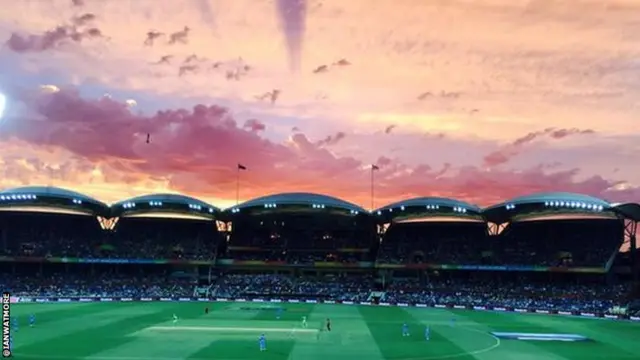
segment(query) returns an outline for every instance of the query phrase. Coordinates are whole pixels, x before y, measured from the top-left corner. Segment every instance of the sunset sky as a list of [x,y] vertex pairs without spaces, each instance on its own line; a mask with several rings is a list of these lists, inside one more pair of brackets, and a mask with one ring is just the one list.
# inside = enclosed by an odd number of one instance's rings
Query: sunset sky
[[76,190],[107,202],[155,192],[183,193],[225,207],[235,203],[238,162],[248,167],[240,175],[240,200],[278,192],[323,192],[370,208],[370,164],[380,166],[375,173],[375,206],[417,196],[453,197],[483,206],[532,192],[564,191],[588,194],[614,202],[640,200],[640,0],[179,0],[0,0],[0,92],[7,96],[6,112],[0,123],[0,189],[26,185],[52,185]]

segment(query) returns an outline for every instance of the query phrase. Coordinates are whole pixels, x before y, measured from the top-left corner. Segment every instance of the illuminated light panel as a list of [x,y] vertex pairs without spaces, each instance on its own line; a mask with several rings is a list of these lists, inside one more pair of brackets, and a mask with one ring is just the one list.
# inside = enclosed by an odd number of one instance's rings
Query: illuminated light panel
[[127,214],[120,216],[126,218],[148,218],[171,219],[199,220],[205,220],[210,221],[212,217],[205,215],[198,215],[188,214],[169,212],[157,212],[153,213],[149,213]]
[[512,222],[542,221],[565,220],[586,220],[590,219],[599,220],[608,220],[617,219],[616,215],[610,214],[606,214],[600,213],[596,214],[592,213],[582,213],[578,214],[554,214],[534,215],[528,216],[523,214],[522,217],[517,217],[512,220]]
[[91,211],[87,210],[87,211],[74,210],[61,208],[47,207],[44,206],[40,207],[30,206],[32,207],[12,206],[5,207],[0,207],[0,211],[11,212],[22,212],[41,213],[60,214],[73,215],[92,216]]
[[439,222],[456,222],[460,223],[463,222],[480,223],[485,222],[481,219],[473,218],[458,217],[446,216],[430,216],[428,217],[424,217],[412,218],[408,219],[394,220],[393,222],[398,224],[401,223],[418,223]]

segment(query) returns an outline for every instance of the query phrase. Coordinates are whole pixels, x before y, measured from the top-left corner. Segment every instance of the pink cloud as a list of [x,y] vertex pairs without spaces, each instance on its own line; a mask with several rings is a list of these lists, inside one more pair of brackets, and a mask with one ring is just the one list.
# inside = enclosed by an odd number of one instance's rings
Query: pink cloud
[[319,146],[334,145],[338,143],[343,140],[346,136],[345,132],[340,131],[332,135],[329,135],[322,140],[318,141],[316,144]]
[[96,18],[95,14],[86,13],[71,19],[71,24],[61,25],[56,27],[41,34],[33,34],[23,35],[16,33],[12,33],[10,37],[5,43],[12,51],[20,53],[37,52],[43,52],[56,49],[68,43],[79,43],[85,40],[99,38],[103,37],[101,30],[95,27],[83,28],[89,26]]
[[[3,145],[13,141],[21,141],[27,144],[23,148],[59,149],[70,154],[73,161],[67,159],[63,170],[56,168],[67,181],[77,178],[80,187],[93,167],[100,166],[107,184],[121,187],[123,192],[135,185],[160,180],[168,182],[173,190],[198,196],[230,199],[235,197],[236,163],[242,163],[249,169],[242,174],[242,198],[248,198],[283,191],[309,191],[325,193],[363,204],[369,204],[369,163],[353,156],[337,156],[323,146],[329,143],[339,141],[347,135],[340,133],[318,141],[299,131],[292,134],[288,142],[280,143],[267,139],[262,132],[267,126],[256,118],[243,122],[236,120],[225,107],[198,105],[190,109],[168,109],[149,115],[133,114],[127,105],[108,98],[84,99],[76,92],[64,90],[53,94],[38,93],[32,96],[18,96],[34,116],[6,119],[0,132],[0,141]],[[582,193],[615,201],[640,201],[640,189],[596,175],[584,179],[579,169],[559,170],[545,164],[521,171],[494,169],[487,171],[480,167],[451,164],[435,167],[426,163],[410,166],[383,153],[375,163],[381,168],[376,173],[376,205],[414,196],[440,196],[457,198],[481,205],[487,205],[527,193],[543,191],[564,191]],[[19,159],[22,150],[3,153],[5,178],[29,180],[29,173],[46,166],[33,157],[28,167]],[[552,129],[536,135],[530,134],[512,142],[511,146],[523,145],[541,136],[557,138],[585,132],[571,129]],[[148,145],[145,140],[147,132],[154,140]]]
[[266,125],[256,119],[250,119],[245,122],[244,127],[245,129],[249,129],[253,132],[258,132],[266,130]]
[[490,167],[497,166],[508,162],[523,151],[525,146],[544,137],[556,140],[562,139],[570,136],[581,135],[587,135],[594,134],[596,131],[589,129],[579,129],[575,128],[565,129],[547,128],[543,130],[529,133],[515,140],[511,143],[505,146],[500,149],[489,154],[484,157],[484,165]]
[[177,43],[183,44],[187,44],[188,40],[189,34],[191,30],[189,27],[185,26],[182,30],[171,33],[169,36],[168,44],[170,45],[179,44]]

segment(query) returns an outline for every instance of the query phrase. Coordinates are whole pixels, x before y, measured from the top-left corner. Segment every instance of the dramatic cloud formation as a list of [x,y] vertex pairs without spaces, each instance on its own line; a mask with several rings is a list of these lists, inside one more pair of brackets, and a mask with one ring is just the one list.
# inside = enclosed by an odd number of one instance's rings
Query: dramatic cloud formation
[[548,128],[541,131],[533,132],[515,140],[501,149],[491,153],[484,157],[485,166],[495,166],[506,163],[523,151],[526,145],[533,142],[542,137],[546,137],[557,140],[562,139],[568,136],[575,135],[594,134],[595,132],[589,129],[583,130],[574,128],[570,129],[560,129]]
[[286,191],[324,192],[369,207],[371,165],[376,164],[374,204],[378,206],[412,196],[445,196],[486,206],[527,192],[564,191],[583,193],[613,201],[640,201],[640,129],[637,125],[640,93],[640,22],[640,1],[610,0],[606,6],[586,0],[512,2],[508,0],[374,3],[364,0],[285,0],[258,2],[248,0],[180,2],[165,0],[112,1],[26,0],[6,3],[0,15],[0,90],[7,95],[7,107],[0,129],[0,187],[52,184],[77,190],[111,202],[148,192],[183,192],[225,207],[235,202],[237,162],[247,166],[240,178],[240,199]]
[[[70,173],[101,171],[112,177],[119,172],[119,182],[134,183],[146,178],[160,179],[168,183],[174,190],[187,192],[197,188],[200,194],[224,198],[234,190],[235,164],[239,162],[250,168],[243,180],[243,194],[253,197],[270,192],[302,190],[335,194],[341,197],[348,193],[353,200],[361,202],[366,199],[368,164],[351,156],[338,156],[323,147],[344,141],[347,136],[343,131],[314,142],[301,132],[295,133],[285,142],[274,142],[258,134],[268,129],[266,125],[255,119],[248,119],[241,126],[227,108],[214,105],[198,105],[191,109],[166,109],[149,116],[133,114],[128,105],[106,97],[87,99],[80,97],[77,91],[64,90],[56,92],[37,92],[22,95],[20,99],[30,111],[31,116],[13,119],[1,128],[0,140],[8,142],[14,141],[67,151],[77,162],[66,163],[56,171],[62,179],[74,178]],[[614,200],[624,197],[640,197],[640,188],[617,189],[624,182],[607,180],[597,175],[579,179],[580,171],[576,169],[547,172],[543,165],[521,170],[486,171],[474,166],[453,167],[450,163],[434,169],[428,164],[408,165],[400,160],[382,156],[375,162],[380,168],[377,178],[380,198],[386,201],[398,198],[428,194],[459,198],[485,205],[528,192],[559,190],[590,194]],[[520,146],[546,135],[555,139],[586,132],[574,129],[547,129],[515,140],[507,147]],[[5,177],[28,179],[7,162]],[[42,169],[46,165],[31,158],[23,168]],[[146,134],[151,134],[154,140],[150,145],[146,141]]]
[[286,40],[288,54],[288,58],[290,69],[294,71],[299,69],[301,60],[303,43],[304,42],[307,5],[307,0],[277,0],[277,9],[281,24],[282,32]]
[[48,50],[52,50],[71,42],[79,43],[86,39],[102,38],[102,34],[101,30],[95,27],[90,27],[97,17],[93,14],[87,13],[82,15],[72,17],[69,25],[60,25],[39,35],[21,35],[13,32],[10,37],[6,42],[7,47],[13,51],[22,53],[31,52],[43,52]]

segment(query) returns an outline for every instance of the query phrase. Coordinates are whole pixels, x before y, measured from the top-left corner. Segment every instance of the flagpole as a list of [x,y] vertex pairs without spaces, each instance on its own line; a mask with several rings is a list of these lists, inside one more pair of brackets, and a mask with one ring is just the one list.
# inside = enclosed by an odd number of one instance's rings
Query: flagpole
[[371,177],[370,181],[371,201],[371,210],[373,213],[374,209],[374,171],[375,169],[373,165],[371,167]]
[[240,171],[240,167],[239,164],[236,168],[236,206],[239,204],[239,189]]

